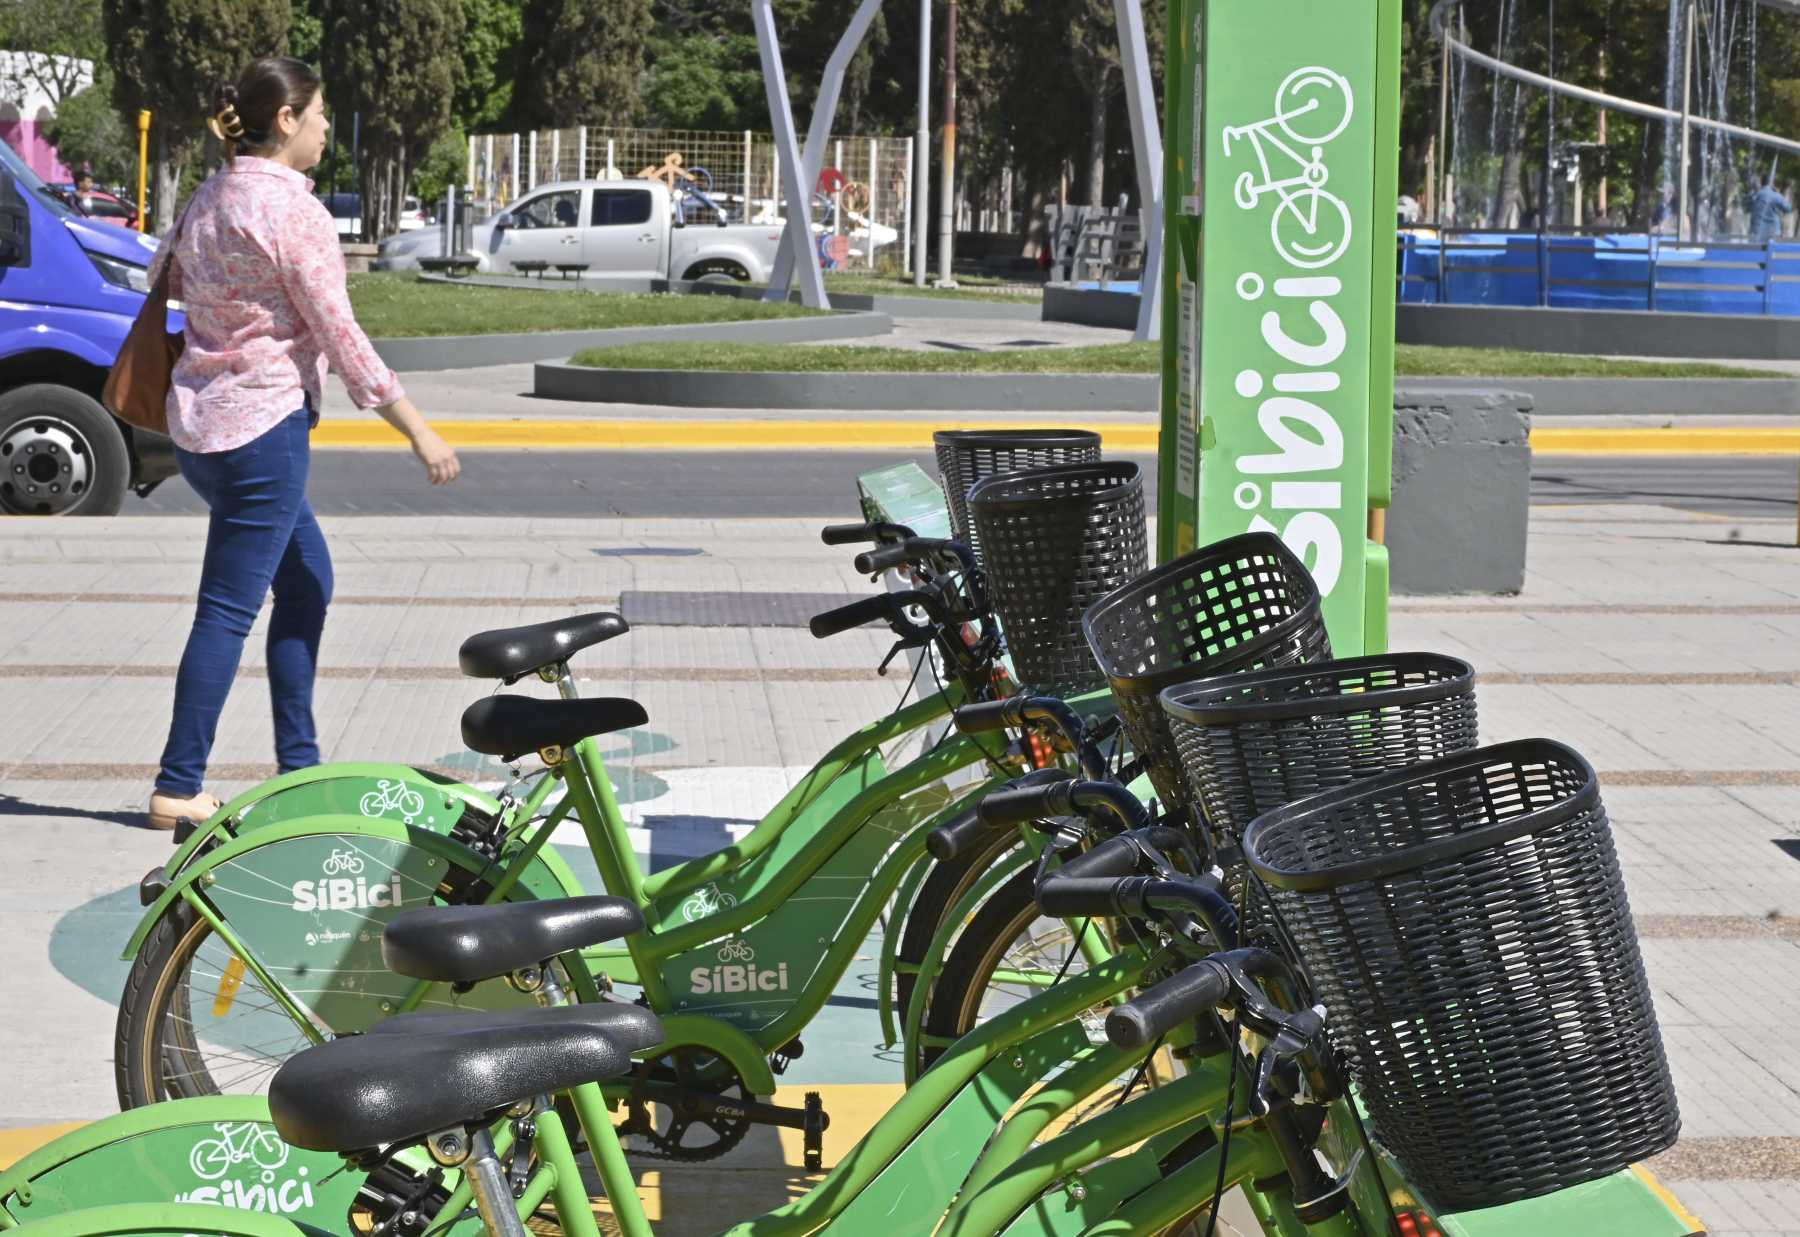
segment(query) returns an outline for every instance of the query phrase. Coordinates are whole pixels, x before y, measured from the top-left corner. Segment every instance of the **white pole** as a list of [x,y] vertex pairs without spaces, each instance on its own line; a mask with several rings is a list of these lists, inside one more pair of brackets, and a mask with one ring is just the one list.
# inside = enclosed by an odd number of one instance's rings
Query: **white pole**
[[[1692,63],[1695,39],[1695,5],[1690,1],[1687,10],[1687,27],[1685,33],[1684,50],[1682,112],[1680,143],[1680,162],[1679,195],[1676,235],[1677,242],[1687,240],[1688,229],[1688,175],[1690,148]],[[1546,167],[1546,180],[1550,171]]]
[[606,179],[614,179],[617,171],[616,158],[616,140],[609,137],[607,143],[607,165],[601,176]]
[[912,220],[916,253],[913,270],[914,285],[923,289],[925,285],[928,261],[927,234],[929,159],[929,93],[931,58],[931,42],[930,29],[932,0],[920,0],[918,67],[918,115],[915,143],[916,148],[915,173],[912,184]]
[[560,129],[552,131],[550,159],[551,169],[550,180],[555,181],[561,180],[560,146]]
[[910,277],[913,269],[911,237],[913,222],[913,215],[911,189],[914,182],[916,141],[907,144],[905,178],[899,206],[902,225],[898,230],[897,240],[902,255],[903,275]]
[[871,138],[869,142],[868,175],[868,185],[865,232],[867,232],[866,255],[870,270],[874,271],[876,267],[875,223],[878,217],[877,205],[878,165],[877,139]]
[[532,189],[539,183],[537,159],[538,142],[535,129],[529,136],[529,176],[527,188]]
[[840,176],[840,183],[833,193],[835,228],[837,235],[845,235],[849,230],[844,212],[842,182],[844,165],[842,139],[837,139],[834,148],[834,161]]
[[743,132],[743,168],[742,183],[743,211],[741,222],[748,223],[754,218],[752,169],[753,163],[753,138],[750,129]]
[[577,131],[578,151],[578,179],[587,180],[587,126],[580,126]]
[[466,183],[472,192],[475,188],[476,166],[476,159],[477,139],[472,134],[468,139],[468,170]]
[[520,185],[521,157],[521,143],[519,134],[515,133],[512,136],[511,183],[511,196],[509,200],[515,200],[519,197]]

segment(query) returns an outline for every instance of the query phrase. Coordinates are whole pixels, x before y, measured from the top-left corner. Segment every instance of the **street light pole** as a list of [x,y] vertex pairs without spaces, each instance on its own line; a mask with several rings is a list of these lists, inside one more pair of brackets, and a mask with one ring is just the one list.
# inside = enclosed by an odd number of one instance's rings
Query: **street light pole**
[[939,218],[939,270],[937,282],[943,286],[955,286],[952,271],[955,222],[955,172],[957,121],[956,106],[957,74],[956,62],[957,40],[957,1],[950,0],[947,7],[946,66]]
[[931,60],[931,0],[919,0],[918,117],[915,139],[915,167],[913,180],[914,272],[914,286],[925,288],[928,259],[929,171],[929,79]]
[[1686,240],[1688,231],[1688,171],[1690,148],[1691,84],[1695,34],[1695,4],[1690,0],[1687,9],[1687,26],[1684,43],[1682,124],[1680,146],[1679,193],[1676,237],[1678,242]]

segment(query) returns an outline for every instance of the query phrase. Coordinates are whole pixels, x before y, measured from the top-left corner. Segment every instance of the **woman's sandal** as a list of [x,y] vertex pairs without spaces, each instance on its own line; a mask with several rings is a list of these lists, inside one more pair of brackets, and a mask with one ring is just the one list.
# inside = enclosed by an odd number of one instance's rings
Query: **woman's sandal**
[[150,798],[147,819],[150,829],[174,830],[183,818],[198,824],[211,817],[221,807],[221,801],[215,796],[205,792],[183,798],[154,791]]

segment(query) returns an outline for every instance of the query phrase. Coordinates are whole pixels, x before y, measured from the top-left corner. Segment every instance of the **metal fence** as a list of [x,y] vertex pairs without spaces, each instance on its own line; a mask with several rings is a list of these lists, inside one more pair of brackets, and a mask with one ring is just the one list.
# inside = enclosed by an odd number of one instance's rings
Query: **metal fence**
[[[522,133],[477,135],[469,137],[468,184],[481,211],[491,214],[539,185],[565,180],[656,177],[670,184],[689,222],[711,222],[722,212],[729,222],[769,222],[784,215],[778,150],[771,134],[742,132],[580,127]],[[822,245],[841,235],[846,243],[830,249],[842,267],[910,269],[910,246],[905,242],[912,225],[913,142],[906,138],[837,137],[831,140],[813,209],[814,222],[825,230]]]

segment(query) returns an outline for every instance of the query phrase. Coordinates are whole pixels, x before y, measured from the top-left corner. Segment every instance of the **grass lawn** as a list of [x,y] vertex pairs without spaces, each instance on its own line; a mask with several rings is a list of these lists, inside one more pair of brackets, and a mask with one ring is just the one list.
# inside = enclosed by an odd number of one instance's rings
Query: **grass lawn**
[[[865,346],[699,343],[634,345],[586,350],[572,358],[575,364],[603,368],[808,372],[1039,373],[1154,373],[1159,369],[1161,353],[1159,344],[1135,343],[981,352],[921,352]],[[1704,364],[1623,361],[1570,355],[1402,345],[1397,349],[1396,372],[1401,377],[1786,377],[1790,375]]]
[[955,299],[1021,304],[1033,304],[1042,298],[1041,289],[1006,291],[1003,282],[997,278],[981,276],[958,276],[956,289],[941,289],[931,286],[929,273],[926,288],[915,287],[910,276],[864,272],[825,273],[827,293]]
[[818,312],[793,305],[741,300],[723,297],[535,290],[421,281],[408,272],[350,274],[348,281],[350,298],[359,323],[371,338],[499,334],[720,322],[805,316]]

